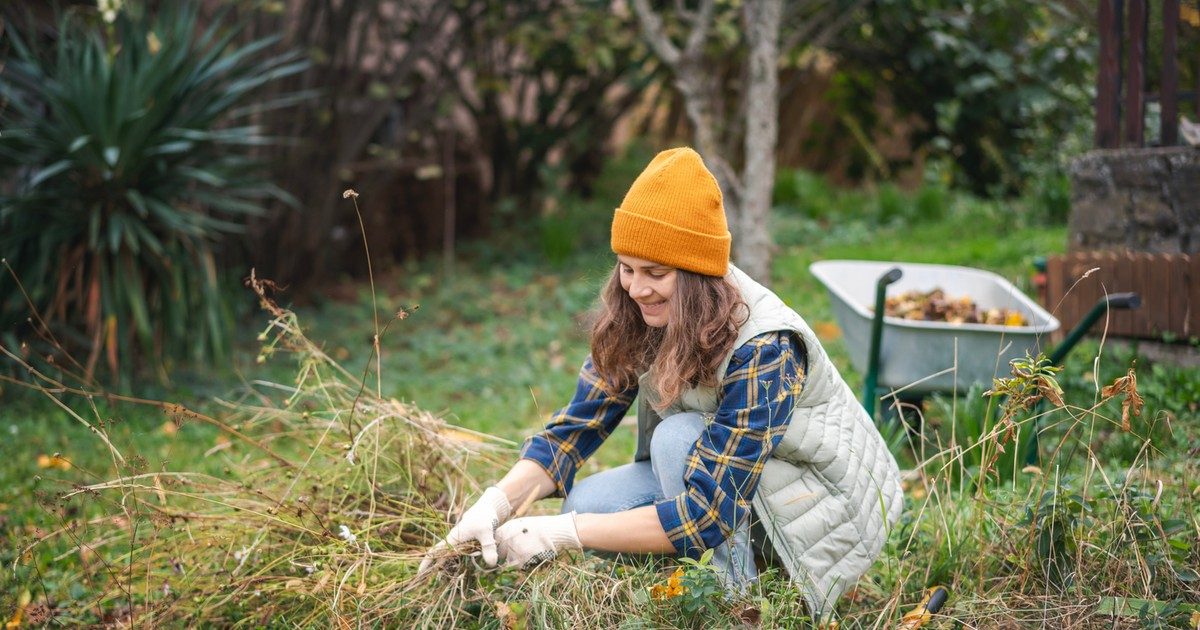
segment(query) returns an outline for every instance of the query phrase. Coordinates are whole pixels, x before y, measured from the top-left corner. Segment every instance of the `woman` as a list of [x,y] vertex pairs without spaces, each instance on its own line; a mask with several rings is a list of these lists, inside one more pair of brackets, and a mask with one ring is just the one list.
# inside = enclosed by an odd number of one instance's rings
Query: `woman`
[[[519,461],[465,513],[440,546],[479,542],[484,563],[529,567],[569,548],[634,553],[671,553],[697,558],[709,547],[730,588],[738,588],[756,577],[751,535],[753,523],[759,548],[771,550],[804,591],[813,614],[827,613],[838,596],[870,567],[903,503],[896,463],[873,425],[803,319],[768,290],[729,264],[730,241],[719,187],[695,150],[680,148],[659,153],[634,182],[613,218],[611,241],[618,262],[602,294],[603,308],[591,334],[591,354],[583,365],[574,399],[524,444]],[[635,462],[573,482],[577,470],[619,423],[637,398],[638,442]],[[510,519],[514,507],[551,495],[565,496],[561,515]]]

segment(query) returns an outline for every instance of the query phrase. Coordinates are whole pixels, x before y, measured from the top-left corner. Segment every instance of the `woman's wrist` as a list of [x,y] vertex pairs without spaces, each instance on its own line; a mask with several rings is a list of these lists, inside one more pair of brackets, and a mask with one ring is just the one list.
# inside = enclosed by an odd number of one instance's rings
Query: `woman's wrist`
[[583,548],[603,551],[631,553],[674,553],[675,549],[662,527],[654,506],[645,506],[621,512],[604,514],[576,514],[575,519],[576,532]]
[[505,495],[512,509],[514,515],[519,515],[527,504],[550,495],[554,491],[555,485],[553,480],[545,470],[539,464],[521,458],[496,485]]

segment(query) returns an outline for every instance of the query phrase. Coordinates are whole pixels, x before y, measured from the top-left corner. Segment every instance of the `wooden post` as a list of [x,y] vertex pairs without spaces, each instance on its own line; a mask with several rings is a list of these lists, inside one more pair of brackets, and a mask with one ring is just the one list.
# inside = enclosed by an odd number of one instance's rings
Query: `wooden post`
[[1139,253],[1137,257],[1140,278],[1139,285],[1144,292],[1142,306],[1138,311],[1143,313],[1145,325],[1135,332],[1153,338],[1160,338],[1169,328],[1169,302],[1166,260],[1162,255]]
[[1188,315],[1187,334],[1191,337],[1200,337],[1200,254],[1191,254],[1187,273],[1188,293]]
[[1129,53],[1127,61],[1127,81],[1125,93],[1125,115],[1123,145],[1139,147],[1144,145],[1144,105],[1146,44],[1148,0],[1130,0],[1129,11]]
[[1120,36],[1121,8],[1121,0],[1099,0],[1098,15],[1100,42],[1095,130],[1095,143],[1098,148],[1115,148],[1119,146],[1119,96],[1121,79],[1120,74],[1121,40]]
[[1175,146],[1178,142],[1178,91],[1177,40],[1180,6],[1179,0],[1163,0],[1163,52],[1161,86],[1159,97],[1161,107],[1160,146]]
[[1187,300],[1186,271],[1188,256],[1180,254],[1163,255],[1167,259],[1168,291],[1168,329],[1182,337],[1186,334],[1186,316]]
[[[1132,253],[1123,252],[1119,253],[1109,253],[1107,268],[1099,274],[1108,281],[1107,292],[1111,294],[1115,293],[1132,291],[1144,293],[1144,288],[1139,282],[1140,278],[1136,276],[1136,261]],[[1134,334],[1138,327],[1137,316],[1143,312],[1139,310],[1115,309],[1110,312],[1110,333],[1123,336]]]
[[1072,325],[1066,318],[1063,295],[1065,291],[1064,284],[1064,255],[1052,255],[1047,258],[1046,283],[1046,295],[1047,299],[1044,306],[1050,313],[1060,320],[1060,328],[1051,335],[1051,341],[1055,344],[1059,343],[1065,335],[1065,331]]

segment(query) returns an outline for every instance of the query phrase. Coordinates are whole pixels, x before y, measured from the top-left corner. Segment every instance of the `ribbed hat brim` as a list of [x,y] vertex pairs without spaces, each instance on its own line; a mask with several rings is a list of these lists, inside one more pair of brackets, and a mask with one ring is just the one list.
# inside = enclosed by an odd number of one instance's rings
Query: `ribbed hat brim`
[[[615,253],[643,259],[709,276],[723,276],[727,274],[732,235],[727,232],[720,236],[700,233],[617,208],[614,215],[611,231],[611,246]],[[664,248],[667,243],[686,244],[686,247]]]

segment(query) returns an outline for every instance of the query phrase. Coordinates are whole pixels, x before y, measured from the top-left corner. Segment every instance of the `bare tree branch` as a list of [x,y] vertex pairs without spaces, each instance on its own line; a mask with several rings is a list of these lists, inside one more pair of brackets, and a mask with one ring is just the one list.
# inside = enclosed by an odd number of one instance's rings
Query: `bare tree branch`
[[712,22],[715,0],[702,0],[696,21],[688,38],[684,55],[689,58],[698,60],[707,37],[709,28]]
[[872,0],[857,0],[852,6],[837,14],[838,9],[836,4],[831,3],[821,10],[819,15],[807,21],[805,27],[795,32],[784,43],[780,50],[789,52],[806,40],[810,46],[822,47],[834,36],[838,34],[857,10],[868,4]]
[[680,64],[681,52],[678,48],[670,39],[663,27],[662,18],[650,8],[647,0],[633,0],[633,6],[646,41],[654,50],[657,56],[668,66],[674,69]]

